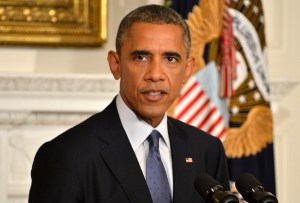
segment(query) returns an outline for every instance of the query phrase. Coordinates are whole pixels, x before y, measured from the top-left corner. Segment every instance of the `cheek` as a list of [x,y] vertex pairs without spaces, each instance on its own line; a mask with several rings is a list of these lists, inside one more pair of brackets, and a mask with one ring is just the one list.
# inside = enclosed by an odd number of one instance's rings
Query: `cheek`
[[136,91],[143,80],[142,74],[134,71],[126,70],[127,71],[123,71],[121,76],[122,86],[124,90],[132,93]]
[[180,89],[185,80],[185,72],[183,71],[179,71],[177,72],[172,74],[171,83],[172,83],[172,87],[177,90],[178,89]]

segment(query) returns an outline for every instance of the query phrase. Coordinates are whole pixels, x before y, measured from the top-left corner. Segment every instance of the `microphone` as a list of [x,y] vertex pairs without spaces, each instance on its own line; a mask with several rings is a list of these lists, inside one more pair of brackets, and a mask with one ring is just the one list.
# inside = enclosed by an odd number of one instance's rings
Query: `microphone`
[[232,193],[228,191],[225,191],[221,184],[214,179],[210,176],[204,173],[199,175],[196,179],[194,183],[195,188],[206,201],[212,203],[239,203],[239,201],[237,197]]
[[245,200],[250,203],[278,203],[277,199],[272,193],[265,191],[262,185],[254,176],[249,173],[244,173],[238,177],[235,184],[237,189]]

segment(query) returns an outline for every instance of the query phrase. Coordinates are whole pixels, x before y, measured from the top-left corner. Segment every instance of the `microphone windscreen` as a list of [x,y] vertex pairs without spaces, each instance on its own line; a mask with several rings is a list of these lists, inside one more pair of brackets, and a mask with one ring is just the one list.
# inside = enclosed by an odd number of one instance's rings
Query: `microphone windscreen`
[[202,197],[207,197],[208,195],[208,191],[209,191],[216,186],[217,186],[221,187],[219,183],[214,179],[210,176],[204,173],[201,173],[196,179],[194,183],[194,185],[195,187]]
[[243,173],[245,174],[241,174],[237,179],[235,183],[236,187],[240,193],[243,197],[247,197],[248,196],[251,189],[259,186],[262,187],[262,185],[252,174],[248,173]]

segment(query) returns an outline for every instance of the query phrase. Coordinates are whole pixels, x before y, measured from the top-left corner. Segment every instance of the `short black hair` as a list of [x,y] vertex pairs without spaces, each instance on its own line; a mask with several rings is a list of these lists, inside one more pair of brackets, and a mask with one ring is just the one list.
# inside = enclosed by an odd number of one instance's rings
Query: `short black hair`
[[190,32],[188,26],[185,21],[177,12],[170,8],[164,6],[158,5],[147,5],[139,7],[132,11],[124,17],[119,26],[118,30],[115,44],[117,53],[121,55],[121,50],[124,40],[124,38],[130,27],[134,23],[140,22],[158,24],[171,24],[179,26],[183,31],[187,49],[187,57],[190,53],[191,41]]

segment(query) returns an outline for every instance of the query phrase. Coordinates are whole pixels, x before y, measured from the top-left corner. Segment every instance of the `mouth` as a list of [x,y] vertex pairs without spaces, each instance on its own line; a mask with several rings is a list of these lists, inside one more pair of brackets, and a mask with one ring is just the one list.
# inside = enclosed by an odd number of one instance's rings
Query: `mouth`
[[166,91],[162,90],[146,90],[141,93],[145,96],[145,97],[147,100],[152,101],[152,102],[157,101],[163,98],[163,95],[164,97],[167,93]]
[[162,95],[167,94],[167,92],[163,90],[154,90],[150,89],[152,90],[146,90],[142,91],[142,94],[157,95]]
[[156,95],[160,95],[164,94],[164,92],[156,91],[154,92],[149,92],[145,94]]

